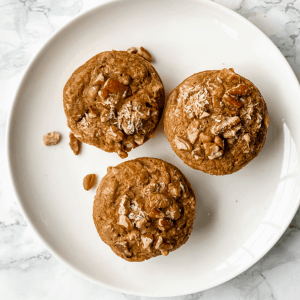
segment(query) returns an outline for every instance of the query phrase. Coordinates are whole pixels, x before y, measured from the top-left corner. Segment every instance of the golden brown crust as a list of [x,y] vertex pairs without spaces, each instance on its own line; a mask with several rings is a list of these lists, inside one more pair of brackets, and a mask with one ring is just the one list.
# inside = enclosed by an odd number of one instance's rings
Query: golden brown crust
[[174,151],[185,163],[191,167],[213,175],[224,175],[234,173],[242,168],[258,155],[265,142],[269,119],[266,103],[256,86],[252,82],[237,74],[231,69],[225,69],[218,71],[206,71],[195,74],[185,80],[173,90],[168,99],[164,119],[164,127],[166,135]]
[[177,167],[158,159],[144,157],[122,163],[114,167],[109,167],[107,173],[98,186],[94,202],[93,215],[95,225],[100,237],[118,256],[129,261],[143,261],[162,254],[166,255],[182,246],[188,239],[192,231],[196,210],[196,201],[194,192],[190,183]]
[[130,150],[143,144],[153,135],[162,114],[164,103],[164,88],[160,78],[153,66],[139,55],[129,53],[125,51],[108,51],[97,54],[76,70],[71,76],[64,87],[63,96],[65,113],[67,117],[68,125],[76,137],[82,142],[93,145],[105,151],[118,153],[120,157],[125,158]]

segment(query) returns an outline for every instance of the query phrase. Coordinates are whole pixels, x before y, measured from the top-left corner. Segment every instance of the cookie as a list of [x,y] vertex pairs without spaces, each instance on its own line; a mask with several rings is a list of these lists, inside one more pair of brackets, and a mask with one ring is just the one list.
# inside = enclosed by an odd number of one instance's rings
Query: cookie
[[111,247],[115,254],[128,261],[135,262],[143,261],[162,254],[166,255],[182,246],[188,239],[192,231],[196,210],[196,201],[195,194],[190,183],[178,168],[160,159],[142,157],[122,163],[114,167],[109,167],[107,173],[98,186],[93,207],[93,219],[99,235],[104,242]]
[[166,135],[174,151],[184,163],[195,169],[214,175],[224,175],[234,173],[242,168],[258,155],[264,145],[269,124],[269,118],[266,104],[261,94],[255,85],[247,79],[235,73],[233,69],[216,70],[200,72],[189,77],[173,90],[168,99],[164,119],[164,127]]
[[64,87],[63,96],[64,108],[68,125],[76,138],[83,142],[97,147],[108,152],[116,152],[122,158],[127,157],[129,151],[143,144],[152,137],[160,119],[163,110],[165,94],[162,82],[154,67],[146,60],[139,55],[121,51],[108,51],[96,55],[76,70],[71,76]]

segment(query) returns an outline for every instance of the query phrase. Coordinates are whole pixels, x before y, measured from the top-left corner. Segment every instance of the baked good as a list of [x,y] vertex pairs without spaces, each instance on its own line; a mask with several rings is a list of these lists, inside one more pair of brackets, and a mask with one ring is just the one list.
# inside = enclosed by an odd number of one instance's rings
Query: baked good
[[200,72],[189,77],[173,90],[168,99],[164,119],[164,127],[166,135],[175,153],[180,157],[183,162],[191,167],[213,175],[225,175],[238,171],[256,157],[261,150],[265,142],[269,119],[266,103],[256,86],[249,80],[235,73],[233,69],[216,70]]
[[107,51],[96,55],[81,66],[71,75],[64,88],[63,95],[64,108],[68,125],[76,138],[85,143],[93,145],[105,151],[118,153],[121,158],[127,157],[130,150],[145,143],[154,133],[162,114],[165,96],[163,84],[158,74],[152,65],[140,55],[122,51]]
[[166,255],[182,246],[188,239],[192,231],[196,210],[196,201],[194,192],[190,183],[178,168],[160,159],[142,157],[121,163],[115,167],[109,167],[107,173],[98,186],[94,202],[93,217],[96,228],[102,240],[111,247],[115,254],[128,261],[143,261],[162,254]]

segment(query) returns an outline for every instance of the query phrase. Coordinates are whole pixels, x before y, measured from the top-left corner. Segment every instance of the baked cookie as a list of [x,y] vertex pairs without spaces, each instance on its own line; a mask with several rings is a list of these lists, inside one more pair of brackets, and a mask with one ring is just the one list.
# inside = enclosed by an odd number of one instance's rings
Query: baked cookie
[[71,76],[64,87],[63,96],[64,108],[69,128],[80,141],[93,145],[107,152],[116,152],[122,158],[128,157],[128,151],[145,143],[154,133],[162,114],[165,96],[163,84],[157,72],[150,63],[139,55],[129,53],[125,51],[108,51],[96,55],[76,70]]
[[185,80],[173,90],[168,99],[164,119],[164,127],[166,135],[174,151],[185,163],[191,167],[213,175],[225,175],[238,171],[256,157],[261,150],[265,142],[269,119],[266,103],[259,91],[253,83],[241,76],[235,73],[233,69],[224,69],[222,70],[206,71],[195,74]]
[[96,228],[101,238],[117,255],[126,260],[133,262],[143,261],[162,254],[167,255],[187,242],[192,230],[196,211],[196,201],[194,192],[189,182],[179,169],[172,165],[159,159],[143,157],[124,162],[114,167],[109,167],[107,173],[98,186],[94,202],[93,217]]

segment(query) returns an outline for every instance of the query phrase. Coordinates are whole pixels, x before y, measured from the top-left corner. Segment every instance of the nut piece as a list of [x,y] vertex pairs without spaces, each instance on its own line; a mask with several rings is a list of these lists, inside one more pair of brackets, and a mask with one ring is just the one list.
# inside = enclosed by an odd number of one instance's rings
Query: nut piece
[[123,241],[121,242],[117,242],[115,245],[115,246],[120,253],[126,258],[130,258],[132,255],[132,254],[128,249],[127,242]]
[[128,153],[120,149],[120,150],[117,151],[117,153],[119,156],[119,157],[123,159],[128,157]]
[[107,131],[106,135],[108,140],[112,140],[116,142],[118,142],[122,141],[122,140],[124,136],[123,132],[119,130],[116,126],[111,126]]
[[164,243],[159,247],[161,251],[162,250],[171,250],[173,247],[174,246],[170,243]]
[[137,54],[141,56],[145,59],[149,61],[152,61],[153,59],[151,55],[145,48],[141,47],[139,47],[139,49],[137,53]]
[[89,174],[85,176],[83,180],[83,185],[84,189],[88,191],[89,190],[93,187],[95,181],[96,175],[94,174]]
[[168,184],[168,190],[172,197],[177,198],[181,196],[182,189],[179,182],[175,182]]
[[43,144],[44,142],[45,146],[48,146],[55,145],[59,143],[61,137],[59,133],[57,132],[51,132],[46,134],[43,137]]
[[109,96],[109,91],[107,89],[103,88],[101,88],[98,92],[99,97],[104,100],[108,98]]
[[133,229],[133,228],[132,224],[130,220],[127,216],[123,215],[120,215],[119,218],[118,224],[125,227],[125,228],[129,229]]
[[97,77],[94,82],[94,84],[103,84],[105,82],[105,78],[103,74],[101,72]]
[[199,118],[202,119],[208,117],[210,114],[206,112],[203,112]]
[[72,132],[70,132],[69,136],[70,140],[69,144],[71,148],[75,155],[78,155],[80,153],[81,145],[81,141],[80,141],[76,138]]
[[167,209],[166,214],[168,217],[174,220],[178,220],[181,216],[179,205],[178,206],[177,202],[175,202]]
[[116,80],[109,78],[105,83],[104,88],[110,92],[110,93],[115,94],[119,94],[125,97],[128,91],[128,87],[121,83]]
[[215,136],[214,143],[221,148],[224,149],[224,142],[220,136]]
[[164,218],[165,215],[164,214],[159,208],[153,207],[155,208],[152,208],[149,214],[149,217],[156,218]]
[[158,236],[158,238],[155,244],[155,249],[158,249],[161,245],[163,242],[163,238],[160,236]]
[[200,141],[200,142],[204,143],[211,142],[213,139],[214,138],[206,134],[201,132],[200,135],[199,139]]
[[129,47],[131,48],[127,49],[127,52],[133,54],[135,54],[139,51],[134,47]]
[[153,241],[153,235],[151,234],[144,234],[146,235],[142,235],[141,238],[141,239],[143,243],[143,248],[145,249],[149,249],[150,251],[150,247]]
[[150,207],[163,208],[165,208],[171,205],[171,203],[170,199],[166,196],[162,194],[157,194],[151,193],[150,196]]
[[220,150],[219,146],[213,143],[204,143],[203,146],[205,150],[205,154],[210,160],[213,159],[214,159],[222,155],[223,155],[223,150]]
[[228,94],[232,96],[244,96],[249,95],[250,91],[251,93],[251,88],[248,86],[243,84],[239,84],[241,85],[236,86],[231,89],[227,91]]
[[179,150],[183,150],[190,151],[192,150],[192,145],[191,147],[190,143],[183,139],[177,136],[176,136],[174,141],[176,146]]
[[128,214],[129,210],[129,203],[130,205],[129,197],[127,195],[123,195],[121,198],[121,200],[119,206],[118,212],[120,215],[124,215]]
[[167,256],[169,253],[169,251],[167,250],[161,250],[161,254],[165,256]]
[[228,138],[235,137],[236,133],[241,129],[241,125],[237,125],[239,126],[236,126],[231,129],[224,132],[223,136],[224,138]]
[[200,123],[200,121],[198,120],[194,120],[189,126],[187,130],[188,139],[190,140],[191,144],[194,144],[198,137],[200,132],[198,128]]
[[160,230],[166,231],[172,228],[174,225],[172,221],[173,220],[167,219],[163,218],[165,219],[159,219],[158,222],[158,226]]
[[212,134],[217,135],[239,124],[240,122],[240,118],[237,116],[233,116],[235,117],[226,117],[225,120],[224,120],[218,124],[215,124],[212,128],[211,130]]
[[135,224],[137,228],[141,229],[147,222],[146,218],[142,218],[135,223],[137,224]]
[[251,134],[247,133],[245,134],[244,134],[243,138],[247,143],[248,145],[250,143],[251,139],[250,135]]
[[231,97],[230,95],[226,94],[224,94],[223,98],[222,98],[225,103],[226,104],[230,106],[236,106],[234,107],[239,108],[243,106],[243,103],[237,98]]

